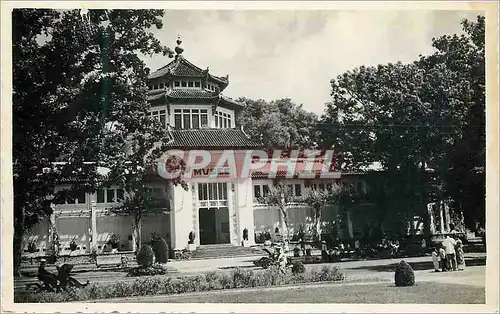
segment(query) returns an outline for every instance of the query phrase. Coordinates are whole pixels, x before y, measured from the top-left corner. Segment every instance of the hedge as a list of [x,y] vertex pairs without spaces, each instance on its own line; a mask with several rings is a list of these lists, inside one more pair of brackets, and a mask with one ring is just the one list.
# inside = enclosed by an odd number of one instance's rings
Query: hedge
[[224,272],[208,272],[203,275],[187,276],[176,278],[161,276],[156,277],[140,278],[133,281],[120,281],[107,285],[93,284],[81,289],[74,289],[59,293],[50,292],[30,293],[15,293],[15,302],[37,303],[46,302],[69,302],[101,299],[155,295],[167,295],[203,291],[254,287],[271,286],[317,282],[340,281],[346,279],[337,267],[325,266],[323,268],[307,270],[303,273],[295,274],[288,272],[284,274],[273,267],[262,271],[247,270],[238,268],[228,273]]

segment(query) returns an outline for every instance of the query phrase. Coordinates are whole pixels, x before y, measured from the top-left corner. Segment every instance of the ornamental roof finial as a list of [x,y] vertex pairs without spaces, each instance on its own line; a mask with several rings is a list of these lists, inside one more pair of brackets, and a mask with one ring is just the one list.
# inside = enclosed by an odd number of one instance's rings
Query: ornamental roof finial
[[182,42],[182,41],[180,37],[180,35],[178,35],[178,37],[177,42],[176,40],[177,46],[175,47],[175,51],[177,55],[177,56],[183,54],[181,53],[185,50],[180,46]]

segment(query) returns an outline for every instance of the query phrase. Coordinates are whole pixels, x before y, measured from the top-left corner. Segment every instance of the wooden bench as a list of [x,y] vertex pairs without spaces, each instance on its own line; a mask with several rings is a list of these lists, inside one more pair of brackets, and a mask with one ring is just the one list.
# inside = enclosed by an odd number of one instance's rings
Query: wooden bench
[[96,265],[99,269],[100,266],[122,266],[122,256],[119,254],[112,254],[110,255],[98,255],[96,259]]

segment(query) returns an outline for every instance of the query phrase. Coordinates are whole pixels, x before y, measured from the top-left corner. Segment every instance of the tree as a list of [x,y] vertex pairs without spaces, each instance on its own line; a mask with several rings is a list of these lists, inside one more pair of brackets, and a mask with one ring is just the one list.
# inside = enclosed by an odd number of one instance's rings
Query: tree
[[[388,217],[403,210],[426,218],[429,194],[436,194],[440,200],[446,199],[445,191],[455,191],[453,195],[460,198],[456,189],[457,175],[462,174],[474,179],[472,169],[481,169],[484,149],[482,131],[484,108],[484,49],[480,48],[484,32],[484,19],[480,17],[477,23],[463,22],[466,35],[445,36],[432,42],[438,52],[430,56],[421,56],[419,60],[409,64],[397,63],[367,67],[361,66],[345,73],[332,80],[332,101],[328,103],[319,127],[322,140],[320,144],[325,147],[335,146],[339,153],[339,164],[343,170],[351,169],[357,170],[375,161],[380,162],[387,177],[386,188],[391,194],[393,204],[391,212],[385,212]],[[429,169],[441,172],[441,184],[430,185]],[[462,164],[466,159],[463,153],[465,145],[472,148],[465,151],[474,156],[473,161],[464,168]],[[470,203],[478,205],[482,187],[478,187],[472,200],[466,196]],[[444,180],[447,175],[454,179]],[[469,115],[476,117],[469,120]],[[475,183],[481,180],[473,179]]]
[[[150,165],[165,148],[160,144],[165,136],[156,122],[147,118],[146,81],[148,70],[139,58],[137,53],[148,54],[157,53],[170,54],[171,50],[161,44],[148,29],[152,27],[162,28],[163,10],[91,10],[86,13],[79,10],[59,11],[38,9],[15,9],[13,13],[13,119],[14,212],[15,230],[14,243],[15,261],[14,266],[16,275],[19,271],[23,234],[41,218],[51,213],[49,196],[53,194],[54,186],[64,178],[70,178],[74,183],[71,190],[56,194],[55,198],[63,199],[81,191],[93,191],[109,179],[115,179],[123,174],[149,171],[148,167],[139,168],[146,164]],[[108,176],[101,177],[97,169],[104,166],[110,170]],[[56,167],[54,161],[64,162]],[[45,167],[53,169],[43,173]]]
[[242,113],[238,116],[238,123],[243,125],[244,129],[254,140],[261,141],[266,149],[300,149],[313,148],[315,144],[315,135],[317,120],[317,116],[304,110],[301,105],[296,105],[289,99],[282,99],[270,102],[262,100],[253,100],[245,98],[240,98],[239,101],[245,104],[245,108]]
[[267,195],[263,197],[264,202],[271,207],[277,207],[279,211],[280,215],[280,228],[282,235],[283,241],[288,242],[288,210],[290,205],[294,200],[293,196],[293,192],[288,186],[281,184],[278,182],[271,187]]
[[[484,225],[485,211],[485,155],[486,151],[485,116],[485,20],[484,16],[478,16],[475,22],[466,19],[461,22],[465,34],[457,35],[447,35],[433,39],[432,45],[437,50],[433,55],[421,57],[417,64],[428,71],[435,71],[441,67],[446,67],[452,74],[452,79],[448,83],[449,89],[461,91],[454,100],[458,105],[454,109],[457,121],[457,127],[455,135],[448,148],[443,164],[447,167],[449,171],[442,171],[441,178],[446,183],[443,189],[443,194],[453,199],[453,208],[457,213],[464,212],[466,225],[474,231],[476,222]],[[451,102],[447,100],[446,105]]]
[[[140,251],[142,243],[141,225],[142,219],[146,214],[162,212],[171,210],[168,196],[164,192],[160,195],[155,195],[153,189],[149,187],[148,182],[151,177],[152,171],[152,167],[148,168],[143,168],[139,166],[139,170],[128,169],[124,169],[122,174],[118,178],[114,178],[111,182],[116,183],[124,189],[124,199],[115,207],[111,210],[116,214],[133,216],[133,238],[135,242],[136,252]],[[168,159],[167,170],[172,173],[179,171],[183,174],[186,169],[184,160],[176,156],[172,156]],[[168,180],[174,185],[181,184],[186,191],[188,187],[185,181],[182,181],[182,174],[179,178]]]

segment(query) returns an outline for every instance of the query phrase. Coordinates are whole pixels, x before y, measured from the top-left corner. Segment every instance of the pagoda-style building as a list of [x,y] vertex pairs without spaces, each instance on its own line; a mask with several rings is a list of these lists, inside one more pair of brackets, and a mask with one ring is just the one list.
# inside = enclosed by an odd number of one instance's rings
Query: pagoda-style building
[[[190,62],[183,55],[182,41],[178,38],[174,60],[150,74],[148,79],[150,110],[151,117],[160,120],[173,140],[167,145],[173,149],[187,151],[197,149],[207,150],[216,155],[225,149],[240,151],[259,148],[260,144],[252,141],[242,129],[236,127],[236,116],[244,105],[225,96],[221,93],[229,84],[228,76],[223,77],[210,74],[208,67],[204,70]],[[208,172],[199,172],[189,182],[189,190],[185,191],[182,187],[169,187],[171,206],[169,217],[169,226],[165,226],[164,232],[169,234],[172,248],[179,250],[184,249],[190,232],[194,232],[196,246],[207,244],[229,244],[240,245],[244,228],[253,234],[253,211],[251,177],[244,181],[232,182],[227,178],[210,179]]]

